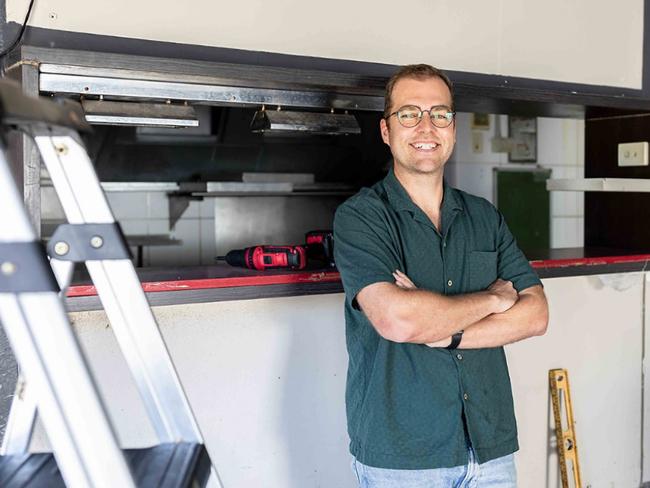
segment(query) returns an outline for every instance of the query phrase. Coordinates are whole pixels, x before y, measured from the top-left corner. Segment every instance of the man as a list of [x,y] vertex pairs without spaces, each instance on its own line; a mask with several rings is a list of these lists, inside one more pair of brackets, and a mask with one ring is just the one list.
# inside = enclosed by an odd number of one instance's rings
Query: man
[[549,314],[542,284],[517,246],[501,215],[488,201],[449,187],[443,180],[444,166],[454,149],[456,130],[451,83],[444,73],[426,64],[402,67],[387,83],[384,117],[379,124],[383,141],[389,146],[394,159],[393,168],[383,181],[361,191],[338,208],[335,219],[335,257],[346,293],[345,312],[349,359],[346,400],[353,466],[361,487],[402,488],[476,486],[516,487],[513,453],[518,446],[510,383],[503,345],[545,333]]

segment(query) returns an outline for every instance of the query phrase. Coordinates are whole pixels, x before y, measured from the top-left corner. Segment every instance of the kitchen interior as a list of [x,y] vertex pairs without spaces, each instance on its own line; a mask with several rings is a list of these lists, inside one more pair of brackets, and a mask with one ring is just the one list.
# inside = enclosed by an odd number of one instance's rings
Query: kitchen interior
[[[343,35],[359,28],[345,23],[369,14],[364,11],[328,23],[339,43],[304,37],[305,51],[294,59],[296,26],[314,24],[311,16],[295,20],[286,46],[281,45],[283,32],[267,32],[282,13],[271,8],[261,23],[249,27],[261,44],[227,42],[228,24],[215,29],[213,23],[233,16],[215,15],[195,35],[210,32],[209,40],[191,38],[156,19],[159,11],[134,12],[146,19],[134,32],[128,24],[86,31],[72,24],[72,38],[52,36],[67,16],[62,5],[57,18],[43,19],[27,44],[10,59],[8,75],[21,81],[27,93],[81,100],[95,130],[85,140],[108,200],[126,236],[144,288],[225,486],[354,486],[348,458],[343,396],[346,367],[342,288],[335,268],[312,262],[306,270],[258,271],[232,267],[215,259],[231,250],[262,244],[304,244],[307,231],[330,229],[335,207],[359,189],[383,177],[391,156],[379,137],[378,125],[383,107],[383,85],[396,65],[430,59],[430,36],[424,31],[419,53],[398,44],[381,56],[371,46],[357,44]],[[503,28],[497,35],[469,26],[467,47],[455,36],[456,23],[437,26],[445,43],[431,62],[449,70],[457,89],[457,147],[446,168],[446,179],[454,186],[492,201],[502,210],[544,285],[552,313],[547,335],[507,347],[521,447],[516,458],[519,476],[532,488],[561,486],[547,371],[565,367],[570,374],[583,481],[590,486],[638,486],[650,480],[650,376],[644,373],[650,344],[650,314],[646,313],[650,233],[647,153],[630,167],[618,144],[647,142],[650,101],[638,63],[648,58],[642,25],[604,40],[596,26],[611,26],[619,10],[586,16],[554,15],[567,5],[540,8],[527,1],[544,27],[523,50],[508,40],[528,38],[530,26],[516,9],[502,8],[499,12],[479,1],[474,16],[459,15],[457,21],[479,17]],[[144,410],[100,303],[81,267],[65,301],[123,446],[141,446],[155,443],[155,431],[142,418]],[[25,199],[44,240],[64,218],[48,176],[29,149],[29,138],[19,135],[18,171],[23,177]],[[182,128],[144,127],[142,118],[182,117]],[[575,40],[573,19],[587,19],[599,35]],[[391,20],[389,9],[372,14],[380,39]],[[48,449],[48,439],[40,424],[31,448]],[[165,24],[165,32],[140,33],[145,23],[151,30]],[[642,2],[630,0],[629,9],[642,9]],[[549,39],[547,25],[555,25],[556,37]],[[457,50],[446,48],[453,37]],[[341,50],[353,45],[353,55]]]
[[[46,66],[41,74],[41,92],[82,100],[95,131],[85,140],[108,200],[130,243],[139,275],[195,409],[212,458],[230,460],[224,468],[226,484],[255,486],[268,476],[284,486],[303,486],[314,468],[321,474],[315,478],[336,486],[351,486],[352,480],[344,469],[347,444],[342,404],[346,359],[341,301],[343,295],[337,272],[330,264],[312,260],[304,270],[259,270],[236,268],[216,259],[232,250],[264,244],[303,245],[307,231],[330,229],[336,206],[360,189],[384,177],[391,155],[379,137],[378,125],[383,107],[375,79],[361,98],[332,91],[339,108],[325,107],[314,98],[300,106],[285,106],[266,97],[263,104],[221,102],[203,103],[123,97],[122,85],[106,87],[89,79],[57,81],[48,71],[64,70]],[[505,214],[511,228],[544,283],[551,305],[551,331],[541,338],[507,347],[523,447],[517,459],[520,476],[553,486],[560,476],[548,400],[547,370],[558,367],[570,369],[574,386],[576,418],[593,427],[600,415],[618,408],[630,423],[625,429],[595,427],[580,431],[590,452],[581,459],[584,472],[594,479],[634,480],[640,475],[641,432],[646,426],[638,406],[642,403],[641,338],[631,349],[625,335],[612,339],[605,328],[592,327],[593,322],[621,321],[626,333],[640,337],[646,317],[638,313],[645,298],[644,269],[647,253],[615,243],[590,248],[585,242],[585,191],[578,191],[585,174],[588,120],[585,108],[564,104],[509,106],[507,102],[466,96],[459,86],[456,149],[445,170],[448,183],[494,202]],[[154,436],[149,427],[118,415],[124,411],[139,411],[137,393],[129,388],[110,334],[101,324],[107,319],[82,267],[65,300],[101,383],[108,383],[106,394],[123,444],[139,446],[153,443]],[[191,111],[187,128],[143,127],[141,121],[124,121],[124,116],[143,116],[151,103]],[[609,375],[614,393],[606,400],[595,383],[592,356],[606,350],[629,352]],[[45,172],[41,172],[41,227],[44,237],[63,217]],[[243,452],[222,439],[238,438],[252,454],[254,469],[244,469]],[[308,447],[319,438],[333,453],[324,460]],[[606,441],[621,449],[613,459],[609,449],[593,449]],[[48,446],[42,430],[33,438],[36,449]],[[217,403],[205,391],[220,391],[227,401]],[[507,114],[477,112],[486,108],[508,107]],[[589,341],[577,352],[573,345],[588,333]],[[251,98],[266,96],[263,88],[246,95]],[[66,53],[41,51],[41,55],[71,57]],[[628,394],[630,402],[620,406],[615,399]],[[352,101],[366,105],[364,110],[351,110]],[[320,421],[313,423],[307,412],[315,412]],[[558,191],[548,191],[553,183],[562,185]],[[261,382],[264,389],[249,388]]]
[[[196,106],[199,127],[177,128],[133,127],[96,125],[87,143],[112,209],[130,242],[135,264],[139,267],[212,266],[230,250],[263,244],[304,245],[306,231],[331,228],[335,207],[363,186],[369,186],[383,177],[390,164],[390,153],[379,137],[380,113],[354,112],[355,133],[315,133],[308,130],[254,132],[250,125],[258,109]],[[487,122],[477,128],[472,113],[458,112],[456,120],[457,146],[446,168],[446,179],[451,185],[498,204],[495,171],[501,169],[526,172],[546,170],[545,178],[574,179],[584,177],[584,119],[536,117],[535,151],[526,162],[513,162],[507,146],[498,147],[492,140],[508,142],[508,115],[481,114]],[[533,249],[582,247],[584,242],[584,201],[582,192],[560,191],[548,193],[543,210],[549,214],[539,225],[548,227]],[[44,173],[41,187],[42,235],[47,238],[64,217],[55,192]],[[174,214],[172,201],[187,198],[187,207]],[[287,196],[287,188],[297,183],[299,193]],[[187,192],[187,185],[194,185],[193,191]]]

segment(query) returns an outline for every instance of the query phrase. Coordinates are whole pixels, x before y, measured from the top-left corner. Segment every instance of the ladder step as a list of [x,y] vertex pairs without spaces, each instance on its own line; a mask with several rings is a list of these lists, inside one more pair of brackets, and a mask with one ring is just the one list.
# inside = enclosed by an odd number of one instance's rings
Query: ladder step
[[[148,448],[124,450],[125,457],[131,468],[136,484],[140,488],[190,488],[195,481],[197,486],[202,487],[206,486],[210,471],[210,460],[204,445],[195,443],[167,443]],[[32,453],[22,455],[0,456],[0,485],[4,488],[66,488],[52,453]]]

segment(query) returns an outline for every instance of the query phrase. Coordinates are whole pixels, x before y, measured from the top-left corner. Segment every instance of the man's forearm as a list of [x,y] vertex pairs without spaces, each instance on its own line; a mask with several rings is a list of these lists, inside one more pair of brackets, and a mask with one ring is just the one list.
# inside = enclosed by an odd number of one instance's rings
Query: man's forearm
[[452,296],[447,296],[428,291],[416,289],[405,290],[387,283],[378,283],[375,290],[369,289],[370,293],[361,292],[358,297],[361,307],[382,336],[390,340],[398,342],[426,343],[440,340],[487,317],[500,305],[497,297],[488,291]]
[[[548,309],[546,299],[539,285],[521,293],[517,302],[514,306],[505,312],[490,315],[465,328],[459,349],[468,349],[498,347],[544,333],[548,322]],[[428,344],[434,347],[446,347],[452,338],[448,337],[434,343]]]

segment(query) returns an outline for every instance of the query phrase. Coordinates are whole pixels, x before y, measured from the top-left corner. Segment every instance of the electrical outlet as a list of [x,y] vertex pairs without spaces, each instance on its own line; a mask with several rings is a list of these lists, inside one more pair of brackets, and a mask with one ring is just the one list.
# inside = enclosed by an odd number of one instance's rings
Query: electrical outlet
[[618,166],[648,166],[648,162],[649,142],[637,142],[635,143],[624,143],[618,144]]

